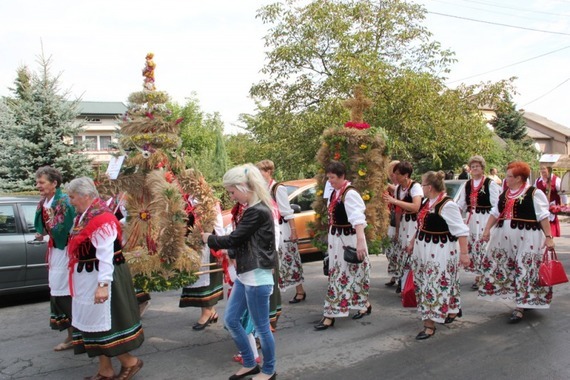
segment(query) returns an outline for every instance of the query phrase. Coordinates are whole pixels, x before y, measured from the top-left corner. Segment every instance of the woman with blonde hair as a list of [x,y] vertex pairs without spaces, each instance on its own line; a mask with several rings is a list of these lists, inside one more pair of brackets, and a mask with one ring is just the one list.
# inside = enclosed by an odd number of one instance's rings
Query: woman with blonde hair
[[434,335],[436,330],[435,323],[452,323],[456,317],[461,317],[459,266],[468,266],[470,262],[467,245],[468,228],[463,221],[459,208],[446,193],[444,179],[446,174],[442,171],[437,172],[429,171],[422,176],[422,187],[426,198],[422,204],[418,213],[418,224],[417,233],[406,250],[412,253],[412,264],[418,309],[424,324],[424,328],[416,337],[417,341],[427,339]]
[[[252,163],[231,168],[223,177],[223,184],[230,196],[237,204],[233,211],[236,227],[229,235],[221,236],[203,233],[201,238],[209,247],[218,250],[227,248],[230,259],[234,260],[237,276],[225,312],[224,319],[225,325],[230,332],[243,359],[243,366],[238,372],[231,376],[230,380],[243,379],[258,374],[254,379],[262,380],[276,379],[275,366],[275,344],[269,321],[269,300],[274,284],[273,274],[277,267],[277,260],[273,203],[265,181],[259,170]],[[260,340],[263,357],[263,364],[261,368],[256,363],[253,352],[241,320],[246,309],[252,319],[256,333]]]

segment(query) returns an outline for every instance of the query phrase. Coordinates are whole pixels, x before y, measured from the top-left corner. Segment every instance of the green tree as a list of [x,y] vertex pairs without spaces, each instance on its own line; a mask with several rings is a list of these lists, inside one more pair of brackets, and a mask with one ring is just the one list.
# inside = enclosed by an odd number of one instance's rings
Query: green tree
[[39,73],[32,73],[25,67],[19,68],[13,90],[14,98],[5,98],[1,121],[3,152],[0,156],[0,188],[4,191],[27,191],[35,189],[35,171],[41,166],[50,165],[60,170],[65,182],[78,176],[89,174],[91,170],[90,160],[79,152],[84,146],[73,143],[73,137],[82,132],[82,125],[77,123],[76,119],[79,114],[78,106],[79,100],[68,101],[68,93],[60,91],[58,76],[53,77],[49,71],[51,60],[42,54],[38,60],[40,67]]
[[491,122],[495,130],[495,132],[500,138],[507,139],[522,141],[527,137],[526,123],[521,112],[516,110],[516,106],[512,100],[512,96],[508,92],[504,92],[501,100],[496,107],[496,115]]
[[170,103],[168,106],[172,113],[170,119],[181,119],[180,126],[180,136],[182,140],[181,152],[183,153],[188,165],[200,171],[204,176],[208,182],[213,182],[220,181],[227,168],[227,155],[224,144],[223,133],[223,122],[219,113],[207,114],[201,110],[199,102],[194,93],[192,95],[183,106],[176,103]]
[[375,103],[365,115],[365,120],[385,135],[393,157],[412,160],[422,170],[457,166],[474,153],[484,154],[496,148],[477,108],[481,98],[497,94],[493,86],[473,86],[451,91],[444,86],[444,78],[453,59],[453,53],[442,48],[439,43],[431,40],[431,33],[422,25],[426,11],[422,6],[399,0],[378,2],[370,1],[316,0],[304,6],[293,0],[289,0],[262,7],[257,15],[271,27],[264,43],[268,49],[267,63],[261,71],[268,77],[251,87],[250,93],[256,101],[258,112],[255,116],[243,115],[242,120],[260,145],[260,151],[271,152],[274,161],[284,170],[287,177],[297,176],[300,172],[308,176],[314,174],[316,167],[314,156],[320,145],[320,138],[324,129],[334,126],[342,126],[348,119],[348,113],[342,106],[340,100],[348,98],[355,84],[363,84],[366,96]]

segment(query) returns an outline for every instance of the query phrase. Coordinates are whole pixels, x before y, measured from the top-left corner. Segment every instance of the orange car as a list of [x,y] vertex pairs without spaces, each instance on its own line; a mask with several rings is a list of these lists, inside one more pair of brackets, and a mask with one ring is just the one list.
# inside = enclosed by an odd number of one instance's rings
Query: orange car
[[[304,179],[302,180],[297,180],[282,182],[282,185],[286,186],[289,196],[289,200],[292,208],[295,214],[293,219],[296,227],[297,233],[299,239],[298,244],[299,251],[301,254],[317,252],[320,251],[312,245],[311,240],[307,226],[307,223],[315,221],[315,212],[310,206],[314,202],[316,194],[316,179]],[[224,210],[223,215],[224,227],[230,226],[231,218],[230,210]]]

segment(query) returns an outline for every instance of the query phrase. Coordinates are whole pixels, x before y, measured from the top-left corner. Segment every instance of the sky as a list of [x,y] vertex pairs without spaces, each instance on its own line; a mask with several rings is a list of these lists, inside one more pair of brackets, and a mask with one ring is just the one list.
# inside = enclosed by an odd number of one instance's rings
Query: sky
[[[195,93],[203,112],[220,112],[227,133],[239,132],[239,114],[255,112],[254,103],[248,96],[251,85],[260,81],[265,58],[264,36],[268,29],[256,16],[257,9],[274,1],[257,0],[159,1],[137,0],[101,0],[96,2],[59,0],[1,0],[0,11],[3,19],[0,25],[0,96],[9,95],[19,66],[26,65],[38,71],[37,59],[41,52],[52,60],[51,73],[59,76],[61,88],[68,91],[70,98],[80,98],[86,101],[126,101],[130,93],[142,90],[142,72],[147,52],[154,52],[156,89],[169,93],[173,100],[182,104]],[[472,84],[484,81],[496,81],[516,76],[515,86],[518,92],[514,99],[517,107],[539,114],[570,128],[570,111],[568,105],[570,93],[570,0],[413,0],[425,6],[428,12],[425,24],[442,46],[455,52],[458,62],[452,65],[447,84],[452,88],[461,83]],[[494,23],[510,25],[518,28],[498,25]]]

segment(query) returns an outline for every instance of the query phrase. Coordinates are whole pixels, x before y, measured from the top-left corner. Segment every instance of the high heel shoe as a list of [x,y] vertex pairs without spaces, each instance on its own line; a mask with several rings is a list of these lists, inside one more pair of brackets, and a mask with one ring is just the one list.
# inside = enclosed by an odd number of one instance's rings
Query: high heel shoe
[[215,311],[208,319],[206,322],[202,323],[196,322],[192,327],[193,330],[199,331],[205,329],[209,324],[213,323],[217,323],[218,319],[218,315]]
[[[294,297],[290,300],[289,301],[290,304],[295,304],[306,300],[306,292],[302,293],[296,293]],[[297,296],[301,296],[301,298],[297,298]]]
[[370,303],[365,311],[359,311],[351,318],[355,320],[360,319],[369,314],[370,316],[372,308]]
[[[321,331],[319,330],[325,330],[329,328],[330,327],[334,326],[335,320],[335,318],[325,317],[323,317],[320,322],[316,325],[314,326],[315,330]],[[323,323],[327,320],[330,320],[331,322],[332,323],[328,324]]]
[[445,318],[444,324],[449,324],[455,321],[456,318],[461,318],[462,316],[462,309],[459,309],[459,312],[454,316],[453,317],[449,315]]

